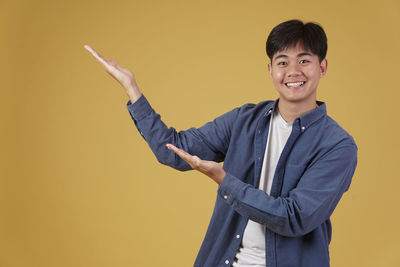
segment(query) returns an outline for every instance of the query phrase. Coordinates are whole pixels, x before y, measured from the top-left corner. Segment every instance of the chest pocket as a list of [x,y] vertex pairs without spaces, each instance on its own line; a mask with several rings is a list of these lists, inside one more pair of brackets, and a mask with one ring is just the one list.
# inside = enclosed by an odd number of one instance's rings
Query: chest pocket
[[281,196],[283,197],[287,197],[290,190],[294,189],[297,185],[306,169],[306,168],[307,167],[302,164],[301,165],[287,164],[285,168],[285,170],[283,178],[283,183],[281,192]]

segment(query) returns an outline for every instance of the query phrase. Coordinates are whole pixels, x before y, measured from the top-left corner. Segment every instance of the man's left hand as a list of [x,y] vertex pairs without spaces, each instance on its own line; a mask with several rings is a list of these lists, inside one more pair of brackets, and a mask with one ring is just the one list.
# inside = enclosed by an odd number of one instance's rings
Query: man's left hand
[[186,152],[181,149],[178,148],[171,144],[166,144],[167,148],[173,151],[180,157],[185,161],[194,169],[201,172],[206,175],[213,179],[217,184],[221,184],[226,174],[226,173],[218,162],[203,160],[196,156],[193,156]]

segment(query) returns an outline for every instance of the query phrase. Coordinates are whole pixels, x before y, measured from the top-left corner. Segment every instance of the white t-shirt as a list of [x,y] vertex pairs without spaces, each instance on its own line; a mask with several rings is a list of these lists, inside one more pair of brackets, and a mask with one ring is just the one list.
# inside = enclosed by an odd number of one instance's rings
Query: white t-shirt
[[[269,132],[264,157],[258,189],[265,191],[269,195],[270,193],[276,167],[282,151],[292,130],[292,123],[287,123],[281,116],[277,108],[276,108],[270,121]],[[256,222],[249,220],[244,232],[242,242],[232,266],[235,267],[265,267],[266,260],[265,257],[265,226]]]

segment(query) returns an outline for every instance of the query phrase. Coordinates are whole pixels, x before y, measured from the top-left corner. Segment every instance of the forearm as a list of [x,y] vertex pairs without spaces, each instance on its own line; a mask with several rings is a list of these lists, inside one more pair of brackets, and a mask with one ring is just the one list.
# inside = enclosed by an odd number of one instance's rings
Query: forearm
[[338,149],[305,171],[296,187],[291,190],[288,195],[275,197],[269,195],[263,191],[253,186],[242,181],[228,172],[218,190],[220,197],[236,210],[239,214],[264,225],[271,230],[281,235],[288,236],[300,236],[306,234],[316,228],[330,217],[344,192],[347,190],[356,166],[356,152],[352,146],[347,146]]
[[[191,128],[184,131],[177,132],[173,127],[167,127],[161,119],[161,116],[154,111],[143,94],[133,103],[128,102],[127,107],[134,122],[138,130],[149,145],[159,162],[180,170],[187,170],[192,169],[189,165],[172,151],[167,148],[165,144],[169,143],[200,158],[219,162],[224,159],[224,152],[221,143],[227,143],[228,141],[221,141],[218,137],[222,136],[226,129],[220,128],[230,127],[225,125],[227,119],[218,118],[212,122],[206,124],[199,128]],[[232,117],[233,115],[230,113],[224,116]]]
[[159,162],[161,163],[180,170],[187,170],[191,168],[183,161],[175,157],[174,153],[168,150],[165,145],[171,143],[179,147],[182,146],[180,138],[177,138],[177,131],[173,128],[168,128],[161,119],[160,115],[155,112],[152,108],[144,95],[140,95],[136,100],[134,97],[135,102],[132,102],[132,98],[127,104],[127,107],[132,119],[134,122],[137,129],[149,146]]
[[[318,207],[309,206],[305,208],[306,203],[296,197],[279,197],[275,198],[266,194],[265,192],[228,175],[220,186],[219,195],[241,215],[251,220],[264,225],[272,231],[284,236],[292,237],[305,235],[330,217],[330,213],[335,208],[327,203],[315,203]],[[237,188],[232,190],[232,186]]]

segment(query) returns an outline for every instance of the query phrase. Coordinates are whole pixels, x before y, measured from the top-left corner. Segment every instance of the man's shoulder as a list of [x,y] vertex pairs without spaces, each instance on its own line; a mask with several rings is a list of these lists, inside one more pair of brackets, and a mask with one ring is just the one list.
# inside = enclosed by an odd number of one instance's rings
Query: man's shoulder
[[346,130],[335,120],[330,116],[326,115],[323,121],[323,126],[324,132],[323,130],[326,139],[330,140],[330,142],[336,141],[337,144],[348,145],[353,145],[357,147],[354,139],[347,130]]

